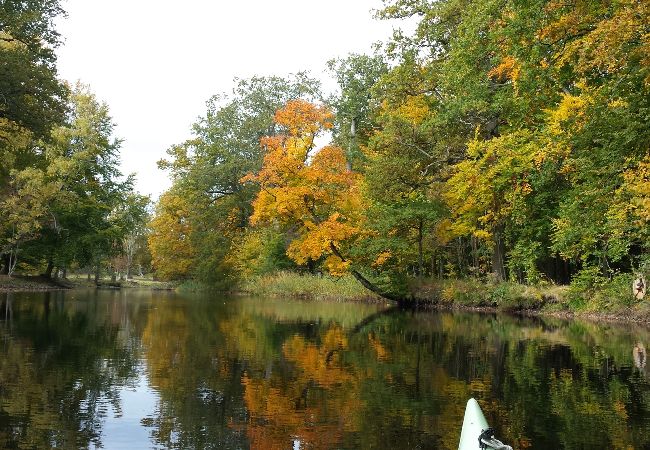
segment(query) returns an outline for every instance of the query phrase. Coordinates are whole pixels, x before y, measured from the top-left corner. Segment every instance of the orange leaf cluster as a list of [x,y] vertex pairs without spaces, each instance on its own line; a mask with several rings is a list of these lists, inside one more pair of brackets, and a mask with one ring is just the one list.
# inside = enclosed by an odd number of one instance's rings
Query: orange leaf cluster
[[330,256],[325,264],[332,273],[340,274],[346,271],[348,263],[331,254],[331,243],[336,245],[359,234],[358,222],[362,203],[359,189],[360,175],[349,170],[345,153],[340,147],[328,146],[316,151],[314,147],[314,139],[321,132],[331,127],[332,114],[326,109],[297,99],[276,113],[275,121],[286,130],[285,134],[261,138],[261,144],[266,150],[263,167],[258,174],[250,174],[243,178],[242,182],[253,181],[260,183],[261,190],[253,204],[254,210],[251,220],[252,224],[279,224],[299,227],[299,234],[289,247],[288,254],[294,261],[303,264],[309,259],[316,260],[324,256]]

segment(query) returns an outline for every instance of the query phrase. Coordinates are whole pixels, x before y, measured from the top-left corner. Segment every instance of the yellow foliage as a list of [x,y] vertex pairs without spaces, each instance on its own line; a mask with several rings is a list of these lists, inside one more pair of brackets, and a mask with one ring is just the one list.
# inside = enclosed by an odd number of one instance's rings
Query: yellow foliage
[[583,92],[579,95],[575,95],[564,93],[558,107],[547,111],[548,115],[548,120],[549,130],[554,134],[558,135],[565,133],[565,124],[570,121],[574,124],[576,132],[585,124],[587,116],[586,111],[587,107],[593,103],[593,97],[583,83],[578,86],[583,88]]
[[177,194],[172,191],[168,191],[161,196],[157,206],[156,214],[150,225],[152,232],[148,239],[154,267],[157,275],[163,280],[178,279],[189,275],[195,253],[190,241],[191,227],[188,220],[190,206],[182,195]]
[[391,256],[393,254],[389,251],[384,251],[380,253],[379,254],[375,260],[372,265],[376,267],[382,266]]
[[255,225],[267,225],[275,223],[299,227],[298,237],[292,241],[286,253],[289,257],[300,264],[326,256],[326,267],[332,274],[339,275],[346,272],[350,263],[332,254],[332,245],[336,246],[360,234],[361,213],[364,208],[359,186],[361,179],[359,174],[349,170],[344,151],[336,146],[326,146],[317,151],[313,151],[314,139],[318,133],[331,127],[332,114],[326,109],[303,101],[292,101],[276,114],[276,122],[287,130],[287,134],[263,138],[260,143],[266,150],[263,167],[258,174],[250,174],[243,178],[243,182],[253,181],[260,183],[261,191],[253,203],[254,210],[250,222]]
[[426,119],[431,116],[431,111],[423,94],[418,96],[411,96],[407,97],[403,104],[398,107],[394,112],[398,116],[407,121],[413,126],[418,126]]
[[557,15],[556,19],[538,33],[541,40],[549,42],[565,42],[565,45],[558,46],[559,50],[554,59],[558,67],[569,64],[580,73],[591,71],[612,74],[626,69],[629,61],[638,60],[646,74],[645,81],[650,85],[650,35],[647,31],[647,25],[650,21],[650,2],[634,0],[619,0],[614,8],[608,6],[608,2],[603,2],[600,8],[590,0],[580,0],[569,3],[558,0],[552,0],[546,7],[548,13]]
[[486,141],[475,139],[467,145],[469,158],[455,165],[451,176],[447,183],[444,197],[452,213],[452,220],[448,228],[451,236],[465,236],[471,234],[482,240],[488,241],[492,239],[494,229],[502,224],[505,219],[516,213],[522,202],[533,190],[528,177],[538,163],[546,157],[547,147],[541,143],[529,132],[519,131]]
[[636,217],[641,222],[646,223],[650,223],[650,155],[647,155],[640,163],[636,169],[630,169],[624,173],[624,178],[625,182],[623,189],[627,190],[631,195],[630,203]]
[[521,70],[519,65],[515,58],[509,56],[504,57],[499,65],[493,68],[488,72],[488,76],[496,81],[500,82],[504,82],[508,80],[515,82],[519,79]]

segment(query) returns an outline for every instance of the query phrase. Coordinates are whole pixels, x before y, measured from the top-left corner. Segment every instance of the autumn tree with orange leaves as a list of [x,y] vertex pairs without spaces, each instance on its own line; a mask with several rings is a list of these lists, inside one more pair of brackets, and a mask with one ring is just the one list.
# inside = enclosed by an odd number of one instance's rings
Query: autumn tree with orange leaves
[[290,244],[287,253],[296,262],[301,264],[322,259],[327,270],[333,274],[338,275],[346,272],[351,262],[340,255],[339,249],[360,234],[362,200],[359,191],[360,174],[348,170],[344,150],[335,146],[327,146],[316,151],[315,138],[332,127],[332,113],[325,108],[300,100],[287,102],[287,106],[278,111],[275,117],[275,122],[285,130],[283,134],[261,138],[261,146],[266,149],[263,167],[257,174],[249,174],[241,180],[258,182],[261,189],[253,204],[254,211],[250,221],[254,225],[283,226],[289,229],[295,229],[296,237]]
[[363,228],[365,206],[360,189],[361,175],[349,168],[344,150],[337,146],[329,145],[317,150],[315,141],[318,135],[332,128],[333,115],[327,108],[299,100],[292,100],[275,114],[275,122],[286,131],[274,136],[262,138],[260,143],[266,150],[263,167],[257,174],[249,174],[241,181],[259,183],[260,191],[253,203],[254,211],[250,221],[254,225],[279,226],[291,231],[295,236],[287,250],[288,256],[300,265],[313,261],[322,261],[329,274],[340,275],[349,272],[368,289],[380,295],[393,297],[382,292],[353,266],[345,251],[357,239],[367,233]]

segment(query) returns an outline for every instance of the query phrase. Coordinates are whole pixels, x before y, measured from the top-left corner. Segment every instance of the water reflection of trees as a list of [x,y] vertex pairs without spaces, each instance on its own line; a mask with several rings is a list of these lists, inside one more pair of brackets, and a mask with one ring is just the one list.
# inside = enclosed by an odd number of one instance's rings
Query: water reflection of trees
[[92,445],[101,446],[102,423],[110,407],[119,414],[120,406],[118,391],[133,376],[136,357],[128,345],[118,345],[118,329],[103,313],[100,321],[97,316],[89,313],[92,303],[79,304],[66,301],[63,292],[39,294],[39,301],[12,294],[5,294],[0,302],[0,335],[0,448],[87,448]]
[[111,410],[120,413],[119,389],[136,378],[139,361],[144,359],[147,380],[160,397],[154,411],[142,420],[155,445],[165,448],[355,448],[456,448],[465,404],[470,395],[478,398],[499,435],[517,448],[642,448],[650,446],[650,390],[645,366],[637,362],[640,344],[649,347],[650,333],[642,327],[517,318],[505,316],[394,311],[368,319],[378,308],[312,304],[308,302],[163,298],[147,303],[129,301],[121,297],[72,301],[70,296],[54,293],[36,300],[0,298],[0,448],[84,448],[101,445],[103,420]]
[[[149,421],[158,442],[170,447],[189,448],[229,446],[268,449],[295,447],[306,448],[456,448],[465,403],[470,396],[476,396],[501,436],[519,448],[637,448],[650,445],[648,429],[649,385],[643,373],[633,367],[632,349],[639,339],[648,341],[648,331],[614,326],[483,315],[391,313],[355,327],[321,311],[310,317],[304,305],[289,302],[269,308],[267,304],[243,301],[192,312],[177,307],[157,316],[147,327],[151,377],[161,391],[161,410]],[[204,400],[207,391],[217,401],[212,406]]]

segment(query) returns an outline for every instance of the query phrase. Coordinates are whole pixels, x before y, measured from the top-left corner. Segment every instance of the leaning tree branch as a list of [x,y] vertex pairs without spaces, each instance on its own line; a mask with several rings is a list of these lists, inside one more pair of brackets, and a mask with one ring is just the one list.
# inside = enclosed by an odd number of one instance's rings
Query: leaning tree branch
[[[399,296],[389,293],[382,290],[377,286],[365,277],[359,272],[355,269],[352,269],[350,272],[358,282],[359,282],[367,289],[383,298],[397,302],[400,306],[410,301],[410,299]],[[338,257],[344,262],[348,261],[341,253],[334,243],[330,241],[330,248],[334,255]]]

